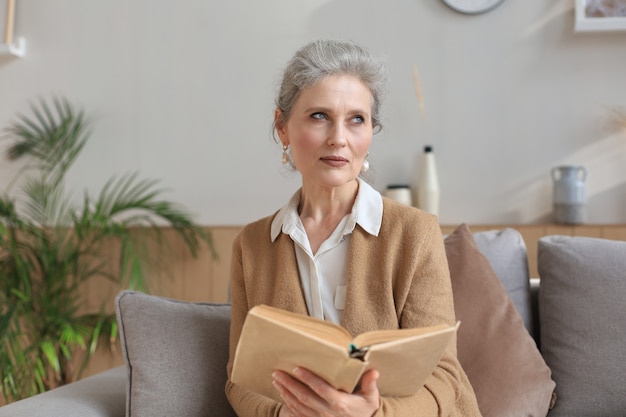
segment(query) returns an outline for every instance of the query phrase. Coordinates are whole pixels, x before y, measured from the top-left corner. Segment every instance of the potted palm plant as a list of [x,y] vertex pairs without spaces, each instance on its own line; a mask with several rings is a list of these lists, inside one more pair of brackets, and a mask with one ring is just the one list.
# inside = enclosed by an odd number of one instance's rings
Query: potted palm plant
[[[5,129],[5,139],[9,140],[7,155],[9,160],[24,162],[18,176],[18,183],[11,185],[0,198],[0,378],[4,400],[8,402],[32,395],[72,381],[89,361],[97,348],[115,342],[117,335],[116,319],[110,308],[87,312],[80,289],[90,280],[111,280],[122,287],[146,290],[150,251],[146,249],[147,245],[163,249],[162,226],[168,226],[176,231],[193,255],[204,243],[213,251],[210,235],[193,222],[191,216],[172,202],[164,200],[155,180],[142,179],[135,173],[112,177],[95,198],[85,192],[81,204],[76,205],[65,187],[65,176],[87,142],[89,135],[89,123],[83,112],[62,97],[49,100],[41,99],[31,106],[32,116],[18,116],[17,121]],[[111,241],[115,250],[114,258],[116,268],[111,268]]]

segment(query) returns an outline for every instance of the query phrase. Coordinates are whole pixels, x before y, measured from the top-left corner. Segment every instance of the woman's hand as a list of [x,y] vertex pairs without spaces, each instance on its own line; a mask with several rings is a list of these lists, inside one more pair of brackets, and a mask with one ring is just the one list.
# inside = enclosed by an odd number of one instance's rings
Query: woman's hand
[[273,383],[278,390],[284,402],[278,417],[371,417],[380,406],[379,393],[376,382],[379,376],[378,372],[374,370],[369,371],[362,376],[360,388],[352,394],[347,393],[336,389],[314,374],[304,368],[296,368],[294,372],[295,378],[284,372],[278,370],[273,374],[274,378]]

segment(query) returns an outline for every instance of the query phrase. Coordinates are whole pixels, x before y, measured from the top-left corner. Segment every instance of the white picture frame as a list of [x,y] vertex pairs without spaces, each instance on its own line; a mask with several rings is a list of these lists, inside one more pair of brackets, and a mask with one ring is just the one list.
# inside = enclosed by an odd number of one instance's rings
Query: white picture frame
[[7,21],[9,20],[8,11],[8,0],[0,0],[0,43],[6,43],[7,31]]
[[9,56],[23,57],[25,53],[26,42],[24,38],[15,36],[15,12],[17,0],[0,0],[0,57]]
[[[626,0],[575,0],[575,32],[602,31],[626,31]],[[613,7],[617,4],[617,8]],[[607,14],[602,15],[603,12]]]

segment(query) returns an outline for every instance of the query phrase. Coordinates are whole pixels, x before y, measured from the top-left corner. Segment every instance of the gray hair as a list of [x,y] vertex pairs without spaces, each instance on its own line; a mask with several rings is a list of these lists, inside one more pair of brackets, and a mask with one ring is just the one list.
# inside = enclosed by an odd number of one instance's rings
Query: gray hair
[[[386,75],[383,63],[375,59],[363,48],[349,41],[327,40],[318,40],[309,43],[296,52],[285,68],[279,92],[275,102],[277,107],[282,113],[279,123],[289,120],[292,108],[303,90],[312,86],[320,80],[332,75],[347,74],[354,76],[367,86],[372,95],[372,125],[376,133],[382,128],[380,112],[381,103],[386,81]],[[277,127],[275,122],[273,128]]]

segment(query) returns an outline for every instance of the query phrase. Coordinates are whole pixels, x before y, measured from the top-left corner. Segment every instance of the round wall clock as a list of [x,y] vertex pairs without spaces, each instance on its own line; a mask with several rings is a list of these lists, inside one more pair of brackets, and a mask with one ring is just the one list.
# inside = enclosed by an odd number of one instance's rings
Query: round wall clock
[[479,14],[487,12],[493,9],[502,3],[505,0],[442,0],[445,4],[454,10],[461,13],[468,14]]

